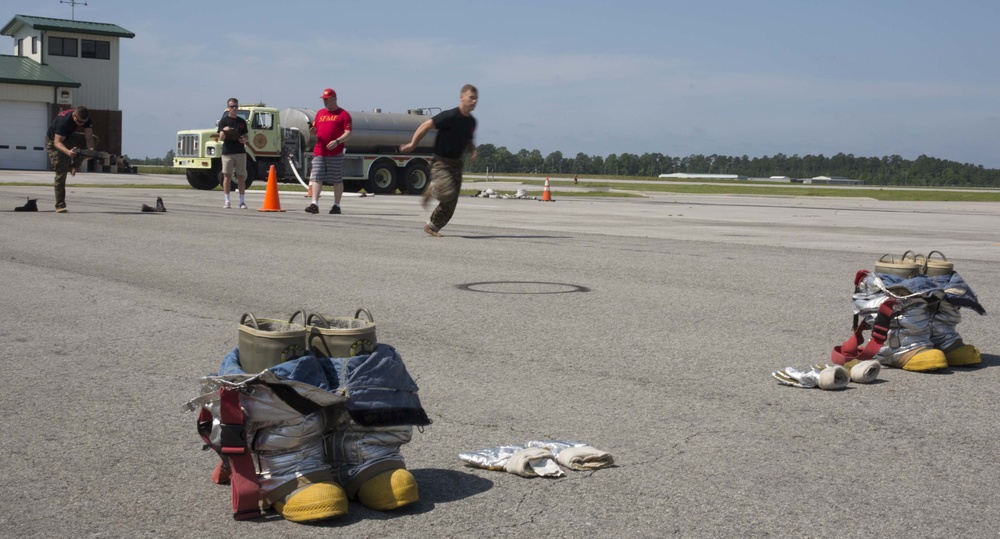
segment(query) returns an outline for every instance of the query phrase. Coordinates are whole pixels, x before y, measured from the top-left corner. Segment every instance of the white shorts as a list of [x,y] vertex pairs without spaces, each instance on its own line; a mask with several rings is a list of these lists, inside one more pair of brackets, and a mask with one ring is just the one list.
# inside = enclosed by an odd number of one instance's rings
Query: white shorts
[[245,153],[240,154],[230,154],[222,156],[222,170],[224,175],[232,175],[234,167],[235,169],[237,177],[247,177],[247,169],[246,167],[247,157]]

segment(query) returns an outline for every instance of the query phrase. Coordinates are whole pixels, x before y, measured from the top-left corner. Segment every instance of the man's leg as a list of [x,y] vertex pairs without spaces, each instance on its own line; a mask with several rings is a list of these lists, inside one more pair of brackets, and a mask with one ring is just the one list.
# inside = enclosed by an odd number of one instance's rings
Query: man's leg
[[230,202],[231,180],[235,166],[235,162],[231,156],[223,155],[222,158],[222,164],[223,180],[222,184],[224,195],[224,208],[230,208],[231,204]]
[[314,156],[312,163],[312,167],[309,188],[309,192],[311,195],[311,204],[304,210],[309,213],[316,214],[319,212],[318,205],[323,183],[326,173],[327,162],[325,157],[320,156]]
[[432,213],[425,231],[432,235],[432,231],[439,232],[451,219],[457,206],[462,180],[462,162],[457,160],[441,161],[436,160],[432,165],[432,172],[433,182],[429,188],[433,190],[432,197],[439,199],[439,204]]
[[237,184],[240,206],[241,209],[246,209],[245,201],[244,197],[245,193],[245,180],[247,176],[247,158],[245,154],[240,154],[235,157],[235,172],[237,179]]
[[58,210],[66,207],[65,198],[65,190],[67,175],[71,166],[71,159],[55,148],[51,141],[46,140],[46,146],[51,164],[55,172],[54,184],[55,204],[55,208]]
[[327,170],[330,180],[333,184],[334,194],[334,204],[331,208],[329,213],[334,214],[341,214],[340,205],[344,189],[342,173],[343,161],[343,155],[328,157]]
[[334,205],[339,206],[341,201],[344,190],[344,185],[342,181],[334,184]]
[[231,175],[224,173],[223,176],[223,184],[224,198],[224,208],[229,208],[230,206]]

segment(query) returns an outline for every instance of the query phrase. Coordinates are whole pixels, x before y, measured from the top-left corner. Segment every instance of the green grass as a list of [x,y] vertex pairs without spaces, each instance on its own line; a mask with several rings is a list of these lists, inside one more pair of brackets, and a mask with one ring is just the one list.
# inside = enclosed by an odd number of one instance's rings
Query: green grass
[[[600,191],[561,191],[552,193],[553,199],[567,197],[610,197],[617,198],[640,197],[644,196],[643,194],[634,192],[598,190]],[[483,190],[462,189],[461,196],[473,196]],[[495,190],[497,194],[501,196],[506,195],[514,196],[516,191]],[[543,191],[527,191],[527,196],[541,198]]]
[[[579,190],[553,192],[553,198],[605,197],[639,197],[652,193],[669,193],[699,195],[731,195],[809,197],[865,198],[887,201],[986,202],[1000,202],[1000,193],[973,189],[949,190],[945,188],[893,189],[878,187],[833,188],[820,186],[786,186],[767,183],[735,183],[731,180],[715,180],[695,185],[680,183],[687,180],[653,179],[655,183],[613,183],[590,179],[574,184],[571,177],[555,177],[549,176],[550,185],[578,187]],[[187,184],[135,183],[110,185],[75,183],[71,182],[71,186],[78,188],[169,189],[192,189]],[[149,172],[139,165],[140,173],[174,173],[183,174],[183,170],[170,167],[149,167]],[[304,188],[298,183],[278,183],[279,192],[305,192]],[[542,186],[545,180],[543,176],[536,180],[509,179],[525,186]],[[0,186],[36,186],[40,184],[27,182],[0,182]],[[248,190],[261,191],[266,190],[266,182],[259,179]],[[480,189],[462,189],[462,196],[473,196]],[[528,191],[528,197],[541,197],[542,193],[541,189]],[[487,180],[470,179],[465,182],[467,187]],[[497,191],[501,195],[514,195],[516,191]],[[505,181],[504,176],[497,176],[489,181]]]
[[[971,190],[950,190],[929,188],[917,190],[895,190],[879,187],[857,188],[828,188],[816,186],[789,187],[777,186],[719,184],[705,185],[679,185],[671,182],[643,184],[619,183],[607,183],[587,181],[576,185],[577,187],[609,189],[639,193],[661,193],[725,195],[776,196],[859,198],[869,198],[886,201],[963,201],[1000,202],[1000,193]],[[610,196],[608,192],[587,192],[584,196]],[[544,181],[522,180],[521,183],[528,185],[542,185]],[[550,185],[575,185],[571,182],[553,182],[550,177]],[[566,192],[559,191],[559,196],[573,196]]]
[[174,174],[183,175],[186,173],[186,169],[182,168],[177,168],[169,166],[138,165],[137,165],[135,165],[138,173],[143,174]]

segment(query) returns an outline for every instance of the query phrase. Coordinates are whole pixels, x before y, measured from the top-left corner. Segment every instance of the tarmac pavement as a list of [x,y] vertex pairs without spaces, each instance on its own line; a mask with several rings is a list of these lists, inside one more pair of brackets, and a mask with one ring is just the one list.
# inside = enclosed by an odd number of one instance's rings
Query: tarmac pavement
[[[1000,528],[997,427],[1000,340],[993,317],[1000,291],[1000,203],[882,202],[867,199],[656,195],[637,199],[556,197],[556,203],[464,197],[441,239],[420,230],[427,217],[416,196],[345,197],[342,215],[326,215],[333,195],[323,195],[320,215],[307,215],[301,194],[281,192],[282,213],[222,208],[220,191],[85,188],[72,185],[122,179],[92,172],[70,179],[67,214],[53,212],[51,173],[0,171],[0,363],[3,367],[0,432],[0,537],[523,537],[806,537],[983,537]],[[231,519],[229,489],[209,481],[217,456],[203,448],[184,403],[199,395],[197,378],[213,371],[236,344],[241,313],[280,319],[301,308],[347,317],[362,306],[374,313],[379,341],[396,347],[419,386],[422,404],[434,422],[402,449],[422,496],[416,506],[383,514],[352,501],[348,517],[314,525],[296,524],[274,517],[243,523]],[[884,368],[878,382],[833,392],[779,387],[770,371],[821,362],[850,334],[854,272],[907,249],[944,252],[974,289],[990,315],[964,310],[960,333],[983,352],[983,365],[926,375]],[[458,453],[536,439],[578,439],[613,454],[616,467],[535,480],[465,467]],[[14,213],[27,197],[39,198],[39,213]],[[127,175],[127,183],[178,181],[149,175]],[[167,213],[140,213],[162,196]],[[249,208],[262,206],[264,191],[247,194]]]

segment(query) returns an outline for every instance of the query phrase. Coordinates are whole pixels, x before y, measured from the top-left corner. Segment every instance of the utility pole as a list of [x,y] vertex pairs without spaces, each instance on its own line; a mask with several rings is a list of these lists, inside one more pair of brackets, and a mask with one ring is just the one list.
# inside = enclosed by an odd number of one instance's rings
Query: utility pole
[[70,4],[72,8],[72,20],[76,21],[75,20],[75,8],[77,4],[81,4],[84,6],[88,5],[86,0],[81,1],[79,0],[60,0],[60,4]]

